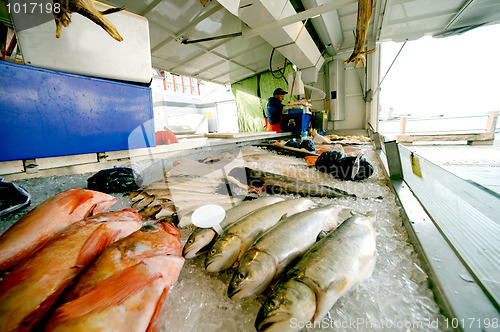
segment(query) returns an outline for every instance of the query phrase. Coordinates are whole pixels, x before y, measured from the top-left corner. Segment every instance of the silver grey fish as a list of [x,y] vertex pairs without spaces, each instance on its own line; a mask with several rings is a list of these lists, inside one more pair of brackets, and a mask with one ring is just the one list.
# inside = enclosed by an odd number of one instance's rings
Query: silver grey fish
[[[220,224],[221,228],[224,230],[230,226],[239,219],[249,213],[254,211],[259,208],[282,201],[285,199],[274,196],[266,196],[268,197],[263,197],[253,200],[241,203],[234,207],[227,210],[225,218]],[[197,256],[203,253],[205,248],[207,248],[217,236],[217,232],[212,228],[196,228],[191,234],[186,243],[183,250],[184,257],[189,259]]]
[[312,247],[293,268],[289,270],[262,306],[258,314],[255,324],[258,331],[289,331],[294,330],[294,323],[300,322],[305,323],[310,321],[315,322],[320,321],[332,307],[338,299],[360,282],[370,277],[374,269],[376,258],[376,235],[371,222],[367,217],[355,216],[347,220],[335,230]]
[[341,206],[330,205],[326,207],[317,208],[298,213],[287,218],[272,228],[256,241],[244,254],[233,276],[228,288],[228,295],[231,299],[236,300],[260,293],[266,289],[273,280],[282,275],[288,265],[294,260],[302,255],[315,244],[318,236],[322,231],[331,231],[336,228],[345,220],[353,215],[351,209]]
[[306,198],[292,199],[270,205],[259,209],[242,218],[224,231],[215,243],[207,256],[205,263],[207,271],[212,272],[218,272],[229,268],[238,260],[257,238],[286,217],[296,213],[304,211],[315,206],[314,202]]

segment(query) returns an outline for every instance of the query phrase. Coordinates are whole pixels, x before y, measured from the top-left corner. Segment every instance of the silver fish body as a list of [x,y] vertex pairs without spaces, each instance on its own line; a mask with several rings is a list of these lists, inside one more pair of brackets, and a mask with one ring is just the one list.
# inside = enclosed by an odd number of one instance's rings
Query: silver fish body
[[374,269],[376,258],[376,235],[371,222],[367,217],[355,216],[348,219],[334,231],[314,245],[301,259],[283,278],[262,306],[258,314],[255,325],[258,331],[288,331],[293,330],[293,320],[297,322],[320,321],[332,307],[338,299],[360,282],[370,277]]
[[287,216],[304,211],[315,206],[314,202],[306,198],[293,199],[275,203],[257,210],[247,215],[225,230],[214,244],[212,248],[207,256],[205,264],[207,271],[212,272],[218,272],[229,268],[237,261],[259,236],[263,234]]
[[[250,201],[244,202],[226,211],[226,215],[224,219],[220,224],[221,228],[224,230],[233,224],[242,217],[264,206],[279,202],[284,200],[283,198],[272,196],[266,196],[268,197],[263,197]],[[192,258],[197,256],[204,252],[203,249],[207,247],[218,236],[215,230],[211,228],[196,228],[189,237],[184,247],[183,254],[185,258]]]
[[298,213],[287,218],[272,228],[256,241],[246,252],[242,257],[237,269],[234,274],[228,288],[228,296],[235,300],[254,295],[264,291],[271,282],[282,274],[291,262],[302,255],[315,244],[318,236],[322,231],[331,231],[338,227],[343,221],[352,216],[351,209],[341,206],[330,205],[330,206],[317,208]]

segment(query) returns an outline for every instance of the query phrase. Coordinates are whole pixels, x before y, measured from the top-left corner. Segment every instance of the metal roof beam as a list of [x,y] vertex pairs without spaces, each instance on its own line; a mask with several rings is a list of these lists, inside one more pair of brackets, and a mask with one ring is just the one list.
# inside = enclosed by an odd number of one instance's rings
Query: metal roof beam
[[453,23],[460,17],[472,3],[475,0],[468,0],[460,9],[456,14],[448,23],[444,28],[443,30],[448,30]]
[[163,0],[155,0],[149,5],[143,11],[139,13],[139,15],[144,16],[147,14],[159,4]]
[[182,35],[188,32],[194,28],[201,22],[207,18],[223,8],[222,6],[217,3],[217,5],[215,5],[210,9],[192,21],[182,30],[176,34],[161,26],[157,24],[152,24],[156,27],[170,35],[170,37],[161,42],[151,49],[151,53],[156,51],[167,44],[171,41],[182,37]]
[[453,10],[443,10],[445,11],[434,12],[430,14],[425,15],[421,15],[399,19],[389,20],[386,24],[391,25],[409,23],[416,21],[431,19],[436,17],[449,16],[453,15],[457,11]]
[[355,0],[339,0],[333,1],[327,3],[304,11],[270,23],[264,24],[248,30],[243,31],[243,38],[252,37],[270,29],[280,28],[291,24],[296,23],[332,10],[337,9],[343,6],[353,4],[358,2]]

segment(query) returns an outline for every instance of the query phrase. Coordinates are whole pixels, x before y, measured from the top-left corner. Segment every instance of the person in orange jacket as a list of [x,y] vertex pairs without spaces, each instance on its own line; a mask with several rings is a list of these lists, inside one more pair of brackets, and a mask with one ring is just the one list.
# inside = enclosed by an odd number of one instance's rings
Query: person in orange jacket
[[282,103],[284,96],[289,93],[280,88],[277,88],[274,92],[272,97],[269,98],[267,104],[266,103],[267,115],[266,128],[268,132],[272,131],[281,132],[282,111],[284,106]]

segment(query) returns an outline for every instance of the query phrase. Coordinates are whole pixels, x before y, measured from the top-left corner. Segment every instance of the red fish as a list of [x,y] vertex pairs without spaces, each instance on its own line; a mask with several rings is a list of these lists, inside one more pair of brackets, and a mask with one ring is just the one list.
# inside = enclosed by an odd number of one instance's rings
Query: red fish
[[46,327],[46,331],[93,331],[105,329],[112,331],[152,331],[161,309],[172,285],[176,282],[184,261],[181,255],[182,251],[180,240],[180,234],[176,227],[169,223],[160,223],[152,226],[145,226],[140,230],[109,246],[102,253],[77,280],[75,285],[68,294],[63,304],[58,308],[50,319]]
[[83,219],[91,215],[99,213],[105,210],[115,203],[117,199],[109,195],[96,191],[74,188],[57,194],[45,201],[29,212],[19,220],[3,234],[0,237],[0,271],[6,270],[12,267],[30,255],[37,249],[69,225],[75,222]]
[[141,217],[136,210],[126,209],[121,211],[102,213],[75,223],[63,230],[59,235],[48,242],[35,253],[15,267],[4,279],[0,284],[0,331],[31,331],[37,325],[54,303],[62,292],[82,269],[86,266],[105,248],[110,244],[140,229],[141,225]]

